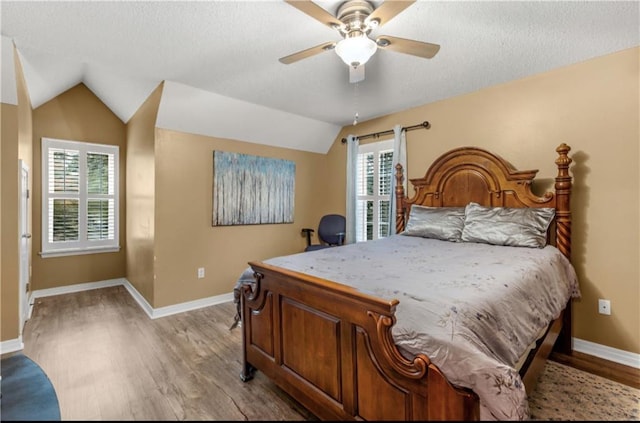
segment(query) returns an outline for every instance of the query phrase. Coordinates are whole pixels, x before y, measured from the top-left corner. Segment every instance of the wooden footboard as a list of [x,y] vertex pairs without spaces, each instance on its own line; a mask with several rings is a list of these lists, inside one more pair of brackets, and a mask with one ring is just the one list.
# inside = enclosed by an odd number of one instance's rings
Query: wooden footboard
[[385,301],[336,283],[261,263],[249,263],[255,272],[256,285],[243,287],[242,306],[244,367],[242,373],[243,380],[249,380],[257,368],[322,420],[479,420],[479,400],[472,391],[454,388],[425,355],[419,355],[407,360],[398,350],[392,339],[391,328],[395,322],[395,310],[398,300]]

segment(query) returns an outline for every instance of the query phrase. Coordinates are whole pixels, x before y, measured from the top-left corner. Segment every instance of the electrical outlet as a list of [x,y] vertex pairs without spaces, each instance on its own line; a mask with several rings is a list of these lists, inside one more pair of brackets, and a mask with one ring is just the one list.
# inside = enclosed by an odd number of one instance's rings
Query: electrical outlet
[[598,310],[600,314],[609,315],[611,315],[611,305],[609,300],[601,299],[599,299],[598,304]]
[[198,278],[204,278],[205,276],[205,270],[202,266],[201,268],[198,268]]

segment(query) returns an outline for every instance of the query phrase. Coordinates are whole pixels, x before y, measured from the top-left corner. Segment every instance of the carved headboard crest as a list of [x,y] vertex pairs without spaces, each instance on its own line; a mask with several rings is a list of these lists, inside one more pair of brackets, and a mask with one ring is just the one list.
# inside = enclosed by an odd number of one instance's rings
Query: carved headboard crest
[[499,156],[477,147],[464,147],[451,150],[436,159],[422,178],[410,179],[415,191],[413,198],[406,198],[402,184],[404,180],[402,165],[396,165],[396,233],[401,232],[404,228],[411,206],[415,204],[436,207],[463,207],[470,202],[475,202],[485,206],[500,207],[548,207],[556,209],[556,244],[569,258],[570,250],[570,214],[569,201],[571,190],[571,177],[568,171],[571,160],[567,155],[571,148],[564,143],[556,149],[558,156],[555,162],[558,169],[555,186],[555,192],[548,192],[541,196],[535,195],[530,189],[538,170],[518,170],[510,163]]

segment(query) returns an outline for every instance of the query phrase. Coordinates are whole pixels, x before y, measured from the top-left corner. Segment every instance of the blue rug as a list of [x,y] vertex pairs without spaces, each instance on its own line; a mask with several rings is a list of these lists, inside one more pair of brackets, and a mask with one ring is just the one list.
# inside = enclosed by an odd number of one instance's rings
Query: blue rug
[[23,354],[17,354],[1,360],[0,401],[0,421],[27,421],[60,420],[61,418],[58,400],[53,385],[40,366]]

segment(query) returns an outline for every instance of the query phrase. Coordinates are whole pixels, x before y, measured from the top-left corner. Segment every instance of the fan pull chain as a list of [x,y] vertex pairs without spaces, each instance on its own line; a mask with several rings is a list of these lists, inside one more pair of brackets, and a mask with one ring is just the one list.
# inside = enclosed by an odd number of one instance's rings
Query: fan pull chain
[[359,115],[357,109],[358,111],[358,85],[357,81],[354,85],[354,105],[355,113],[353,122],[353,126],[356,126],[358,123]]

